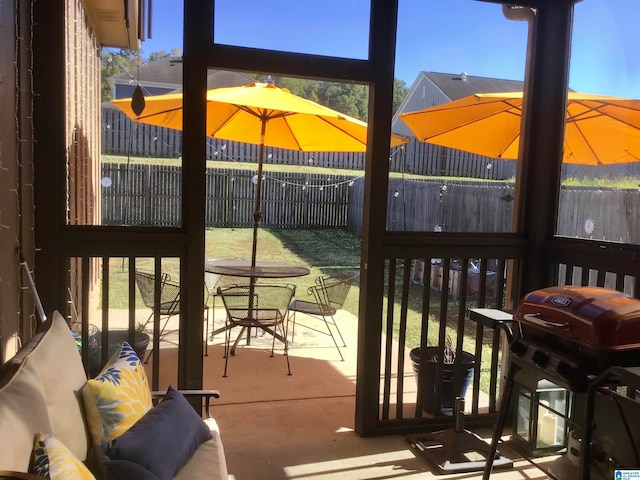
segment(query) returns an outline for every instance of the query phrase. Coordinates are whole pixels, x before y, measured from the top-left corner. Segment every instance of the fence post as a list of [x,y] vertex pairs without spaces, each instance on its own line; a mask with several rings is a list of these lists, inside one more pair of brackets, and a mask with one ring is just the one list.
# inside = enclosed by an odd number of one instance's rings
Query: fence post
[[151,225],[151,221],[152,217],[151,212],[152,211],[151,204],[151,165],[144,165],[144,180],[143,189],[145,210],[144,215],[144,225]]

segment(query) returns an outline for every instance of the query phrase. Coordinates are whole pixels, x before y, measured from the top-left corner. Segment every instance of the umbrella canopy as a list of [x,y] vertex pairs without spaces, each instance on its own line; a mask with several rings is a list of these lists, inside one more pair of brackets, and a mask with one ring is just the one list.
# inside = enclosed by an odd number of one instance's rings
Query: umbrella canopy
[[[268,83],[254,83],[246,86],[212,89],[207,92],[207,135],[227,140],[304,151],[332,151],[341,152],[366,150],[367,123],[298,96]],[[182,129],[182,93],[146,97],[144,109],[138,116],[133,110],[131,98],[113,100],[113,104],[135,121],[180,130]],[[407,139],[393,134],[391,147],[406,143]],[[268,123],[263,142],[261,137],[262,125]]]
[[[399,115],[419,140],[494,158],[516,159],[518,154],[522,108],[522,92],[508,92],[506,93],[477,94],[423,110],[405,113]],[[604,165],[640,161],[640,100],[572,92],[568,92],[563,162],[587,165]]]
[[[361,121],[293,94],[270,83],[254,83],[246,86],[214,89],[207,91],[207,108],[206,131],[208,136],[234,141],[260,145],[254,217],[254,235],[251,265],[255,265],[258,228],[261,216],[260,207],[264,146],[304,151],[334,151],[341,152],[366,150],[367,124]],[[140,102],[127,99],[113,100],[113,104],[135,121],[175,129],[182,130],[182,93],[147,97],[144,101],[144,108],[140,108]],[[391,147],[408,142],[406,138],[392,134]]]

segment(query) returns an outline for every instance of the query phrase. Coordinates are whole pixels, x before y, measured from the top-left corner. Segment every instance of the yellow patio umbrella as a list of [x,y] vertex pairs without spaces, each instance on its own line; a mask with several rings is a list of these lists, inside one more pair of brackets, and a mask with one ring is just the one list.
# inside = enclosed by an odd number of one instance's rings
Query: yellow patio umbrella
[[[495,158],[516,159],[518,155],[522,101],[522,92],[477,94],[419,111],[399,114],[400,118],[408,125],[418,139],[422,141]],[[568,92],[563,162],[587,165],[602,165],[640,161],[640,100],[573,92]]]
[[[247,86],[212,89],[206,92],[207,108],[206,131],[208,136],[229,140],[260,145],[259,154],[257,184],[254,213],[254,225],[252,255],[252,265],[256,264],[257,232],[261,216],[260,210],[262,173],[265,146],[311,152],[326,151],[346,152],[366,150],[367,124],[361,121],[293,94],[270,83],[253,83]],[[146,97],[142,109],[139,99],[120,99],[111,102],[134,121],[175,129],[182,130],[182,93]],[[408,139],[392,134],[391,147],[406,143]]]

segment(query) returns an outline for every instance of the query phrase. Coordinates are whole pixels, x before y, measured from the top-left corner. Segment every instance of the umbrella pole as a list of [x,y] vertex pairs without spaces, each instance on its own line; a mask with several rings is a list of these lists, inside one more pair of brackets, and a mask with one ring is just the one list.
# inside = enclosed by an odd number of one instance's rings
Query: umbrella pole
[[[262,178],[262,171],[264,155],[264,141],[267,121],[267,117],[263,116],[261,120],[261,136],[259,150],[259,158],[256,194],[253,218],[253,237],[252,248],[251,267],[255,267],[256,263],[257,249],[257,240],[258,230],[262,214],[260,210],[261,200]],[[253,276],[250,278],[249,293],[249,307],[248,314],[251,319],[253,317],[254,301],[254,286],[257,278]]]
[[261,202],[262,176],[264,153],[264,141],[266,129],[267,118],[263,115],[262,119],[261,132],[261,138],[259,148],[259,160],[258,167],[256,196],[253,217],[253,236],[252,249],[251,266],[255,268],[257,252],[257,240],[258,230],[262,214],[260,210]]

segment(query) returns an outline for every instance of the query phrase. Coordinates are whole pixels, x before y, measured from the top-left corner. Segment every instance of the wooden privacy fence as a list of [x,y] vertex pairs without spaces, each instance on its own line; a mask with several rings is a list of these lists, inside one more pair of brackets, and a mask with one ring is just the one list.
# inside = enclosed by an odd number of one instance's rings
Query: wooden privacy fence
[[[424,181],[389,178],[387,228],[396,231],[432,231],[436,230],[468,232],[511,232],[515,187],[509,182]],[[281,228],[304,228],[345,227],[356,233],[362,233],[362,206],[364,187],[363,178],[340,175],[308,174],[293,172],[265,173],[263,177],[262,225]],[[179,226],[181,222],[181,168],[157,165],[103,164],[102,212],[104,225],[136,225]],[[640,243],[640,192],[636,190],[565,187],[561,189],[557,234],[568,237],[601,239],[625,243]],[[206,226],[211,227],[251,227],[255,196],[254,172],[249,170],[206,169]]]
[[[102,212],[104,225],[134,225],[177,226],[181,225],[181,167],[175,166],[147,165],[103,164]],[[353,177],[340,175],[325,175],[284,172],[273,174],[263,172],[262,197],[262,226],[289,228],[345,227],[347,223],[347,209]],[[252,225],[256,186],[254,182],[257,173],[248,170],[206,169],[206,199],[205,221],[207,227],[248,227]]]
[[[513,182],[482,182],[468,183],[444,181],[440,182],[411,180],[391,178],[389,182],[388,199],[387,229],[399,231],[431,231],[438,230],[468,232],[508,232],[512,230],[513,202],[515,194]],[[576,187],[562,187],[557,227],[557,235],[576,238],[589,238],[636,244],[640,244],[640,192],[636,190],[608,189]],[[362,232],[362,202],[364,187],[363,179],[357,179],[352,187],[347,229],[358,233]]]

